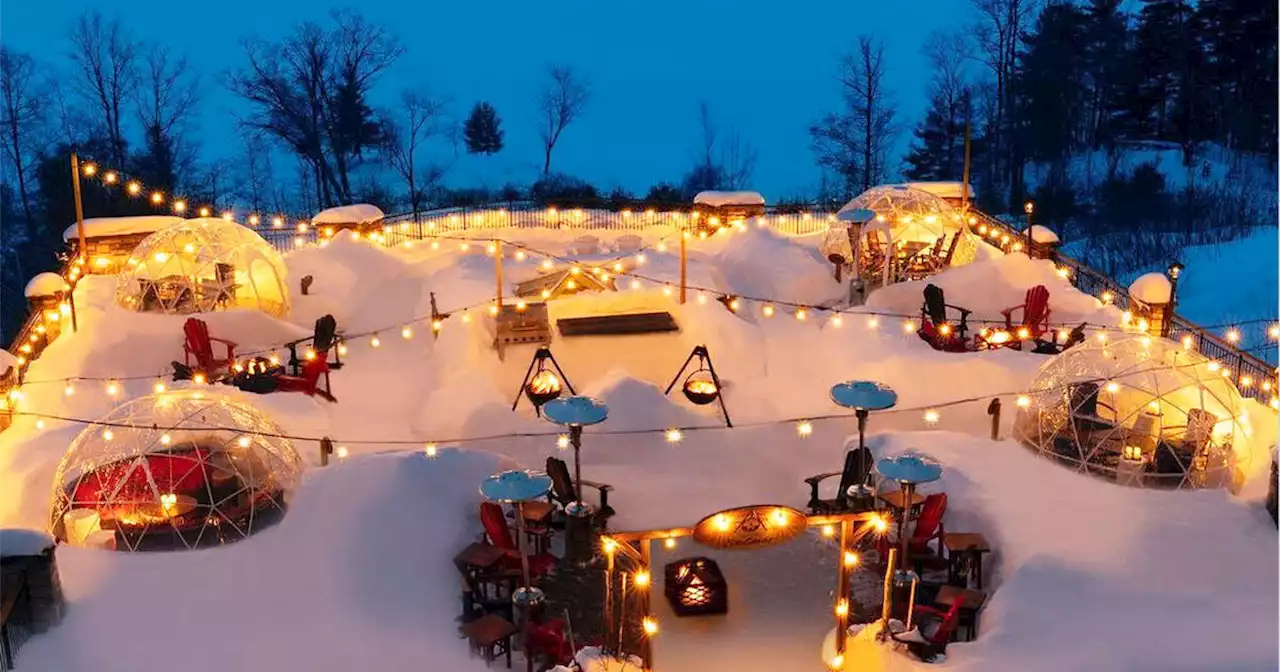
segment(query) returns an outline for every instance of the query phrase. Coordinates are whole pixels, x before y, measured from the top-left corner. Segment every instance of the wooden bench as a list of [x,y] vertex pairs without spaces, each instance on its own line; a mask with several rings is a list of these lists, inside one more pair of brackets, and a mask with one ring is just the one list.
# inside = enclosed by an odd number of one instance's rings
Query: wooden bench
[[673,317],[668,312],[650,312],[560,319],[556,322],[561,336],[623,335],[672,332],[680,330]]

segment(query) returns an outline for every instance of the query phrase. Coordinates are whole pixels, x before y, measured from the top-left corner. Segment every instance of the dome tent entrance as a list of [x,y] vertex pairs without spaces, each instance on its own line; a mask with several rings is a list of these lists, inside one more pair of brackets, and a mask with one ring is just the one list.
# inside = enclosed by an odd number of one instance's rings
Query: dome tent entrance
[[252,308],[276,317],[283,317],[290,311],[286,267],[280,254],[254,231],[223,219],[205,218],[188,220],[150,235],[139,244],[128,261],[129,268],[120,274],[116,296],[118,304],[133,310],[184,314],[238,308]]
[[1174,488],[1235,487],[1253,459],[1250,427],[1241,395],[1217,363],[1166,339],[1132,335],[1109,341],[1093,341],[1071,349],[1045,363],[1037,373],[1025,407],[1020,408],[1014,429],[1016,438],[1045,457],[1077,471],[1104,477],[1127,485]]
[[853,253],[863,276],[887,286],[892,280],[892,259],[895,254],[916,251],[941,244],[944,248],[954,244],[950,265],[962,265],[972,261],[976,253],[976,246],[962,213],[945,200],[925,191],[902,185],[885,185],[867,190],[837,211],[837,220],[853,223],[858,229],[855,239],[857,243]]
[[73,442],[58,467],[53,484],[50,529],[56,537],[73,544],[125,550],[162,550],[206,547],[236,541],[278,521],[301,477],[302,461],[279,427],[253,407],[213,391],[193,389],[145,396],[126,402],[81,432]]

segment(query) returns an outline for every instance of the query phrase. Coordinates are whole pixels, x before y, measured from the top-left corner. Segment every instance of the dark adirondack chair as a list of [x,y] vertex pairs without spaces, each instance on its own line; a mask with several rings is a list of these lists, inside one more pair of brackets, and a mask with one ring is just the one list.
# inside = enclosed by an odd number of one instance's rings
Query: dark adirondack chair
[[[298,357],[297,346],[310,340],[317,359],[328,359],[328,354],[338,343],[336,319],[332,315],[326,314],[316,320],[313,336],[286,344],[290,351],[289,365],[294,376],[301,375],[303,360]],[[343,366],[340,357],[335,350],[335,361],[328,364],[330,369],[339,369]]]
[[[842,472],[831,472],[820,474],[806,478],[805,482],[810,486],[811,494],[808,506],[812,514],[835,513],[854,511],[857,505],[848,495],[849,488],[859,485],[870,485],[874,459],[869,449],[864,447],[846,452],[844,467]],[[822,499],[819,495],[819,484],[824,480],[839,475],[841,478],[834,499]]]
[[1070,385],[1068,389],[1068,398],[1071,427],[1078,433],[1084,434],[1096,431],[1110,430],[1115,428],[1114,422],[1105,419],[1099,414],[1100,409],[1105,409],[1111,412],[1114,418],[1115,409],[1099,400],[1100,387],[1097,382],[1086,381]]
[[[972,311],[961,307],[946,303],[944,291],[936,285],[928,284],[923,291],[924,299],[921,310],[921,326],[917,333],[936,350],[953,351],[957,352],[967,350],[966,339],[968,328],[967,320]],[[956,322],[948,316],[948,309],[958,312],[960,318]]]
[[[488,542],[498,548],[508,552],[500,562],[502,569],[520,571],[522,567],[518,548],[511,533],[510,528],[500,505],[492,502],[481,502],[479,509],[479,514]],[[530,573],[535,576],[542,575],[555,566],[556,558],[548,553],[535,553],[528,555]]]
[[[1027,290],[1023,303],[1006,309],[1001,312],[1006,321],[1006,327],[1011,333],[1016,335],[1018,328],[1025,327],[1028,331],[1027,339],[1020,338],[1017,340],[1038,340],[1051,331],[1049,324],[1051,311],[1049,305],[1050,294],[1044,285],[1038,285]],[[1015,324],[1013,314],[1021,310],[1021,319]]]
[[[184,361],[186,366],[202,372],[211,377],[218,371],[226,371],[235,360],[236,342],[210,336],[207,323],[197,318],[188,318],[184,324]],[[216,358],[213,351],[213,342],[221,343],[226,349],[226,358]]]
[[[546,472],[552,480],[552,489],[548,495],[551,501],[558,503],[563,507],[570,503],[578,500],[578,492],[575,486],[565,461],[554,457],[548,457],[546,461]],[[599,497],[599,505],[594,512],[595,522],[602,527],[606,525],[608,518],[616,513],[608,503],[608,493],[614,488],[610,485],[584,480],[579,485],[597,490]]]

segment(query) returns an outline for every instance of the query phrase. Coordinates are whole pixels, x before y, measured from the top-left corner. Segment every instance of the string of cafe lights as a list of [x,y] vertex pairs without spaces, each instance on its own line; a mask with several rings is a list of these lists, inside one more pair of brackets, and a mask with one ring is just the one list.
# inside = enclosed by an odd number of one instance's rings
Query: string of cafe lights
[[[329,437],[264,431],[217,425],[202,425],[194,427],[167,427],[164,436],[169,436],[168,432],[221,431],[241,435],[319,443],[328,438],[337,448],[338,457],[343,458],[349,453],[344,444],[397,447],[420,446],[427,457],[436,458],[441,448],[500,440],[556,437],[556,447],[564,451],[570,444],[568,435],[558,430],[501,433],[463,437],[435,438],[429,440],[411,439],[333,439]],[[613,430],[602,427],[590,429],[588,434],[604,436],[630,436],[661,435],[668,444],[680,443],[691,433],[726,430],[791,425],[801,439],[812,437],[815,431],[814,423],[831,420],[852,419],[852,414],[840,412],[737,423],[732,428],[721,425],[699,425]],[[924,424],[932,429],[941,419],[940,409],[1013,397],[1018,408],[1030,407],[1030,398],[1026,392],[999,392],[953,399],[922,405],[877,411],[876,416],[921,413]],[[49,420],[102,428],[107,432],[118,429],[157,431],[157,426],[115,421],[106,421],[30,411],[14,411],[12,415],[36,418],[36,429],[43,430]],[[1083,382],[1099,383],[1104,390],[1114,394],[1118,389],[1117,384],[1105,378],[1094,378],[1037,390],[1038,395],[1064,391]],[[1152,372],[1184,368],[1198,364],[1181,364],[1152,368]],[[197,387],[196,397],[202,394]]]

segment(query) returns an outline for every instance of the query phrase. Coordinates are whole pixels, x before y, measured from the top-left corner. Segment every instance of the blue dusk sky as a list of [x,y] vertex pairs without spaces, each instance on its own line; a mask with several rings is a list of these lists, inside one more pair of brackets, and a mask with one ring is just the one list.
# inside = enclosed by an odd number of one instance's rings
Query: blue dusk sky
[[[605,188],[620,185],[642,195],[657,180],[676,181],[690,167],[698,145],[697,102],[705,99],[722,129],[733,127],[758,151],[752,184],[770,200],[811,192],[818,182],[806,130],[812,121],[839,103],[838,58],[852,50],[860,33],[871,33],[884,40],[890,85],[896,95],[903,132],[898,144],[900,157],[925,106],[929,69],[920,47],[931,30],[959,27],[972,20],[968,0],[804,2],[794,3],[702,0],[631,2],[540,2],[499,0],[487,2],[365,2],[357,7],[369,21],[389,27],[406,45],[406,54],[378,85],[375,106],[391,106],[405,87],[420,86],[451,100],[451,114],[462,120],[476,100],[490,100],[502,117],[507,145],[495,158],[454,157],[452,148],[439,149],[453,165],[447,182],[498,185],[508,181],[528,184],[542,167],[533,97],[548,62],[572,64],[592,81],[593,96],[582,118],[567,130],[553,156],[553,169],[581,177]],[[68,32],[77,14],[90,6],[122,19],[136,38],[162,43],[187,56],[201,75],[205,96],[195,126],[204,159],[239,155],[233,120],[245,110],[219,83],[220,74],[243,63],[242,35],[277,36],[306,20],[323,21],[329,9],[351,5],[310,0],[224,0],[215,3],[136,0],[127,3],[58,0],[2,3],[0,36],[10,48],[30,53],[48,68],[68,69]]]

